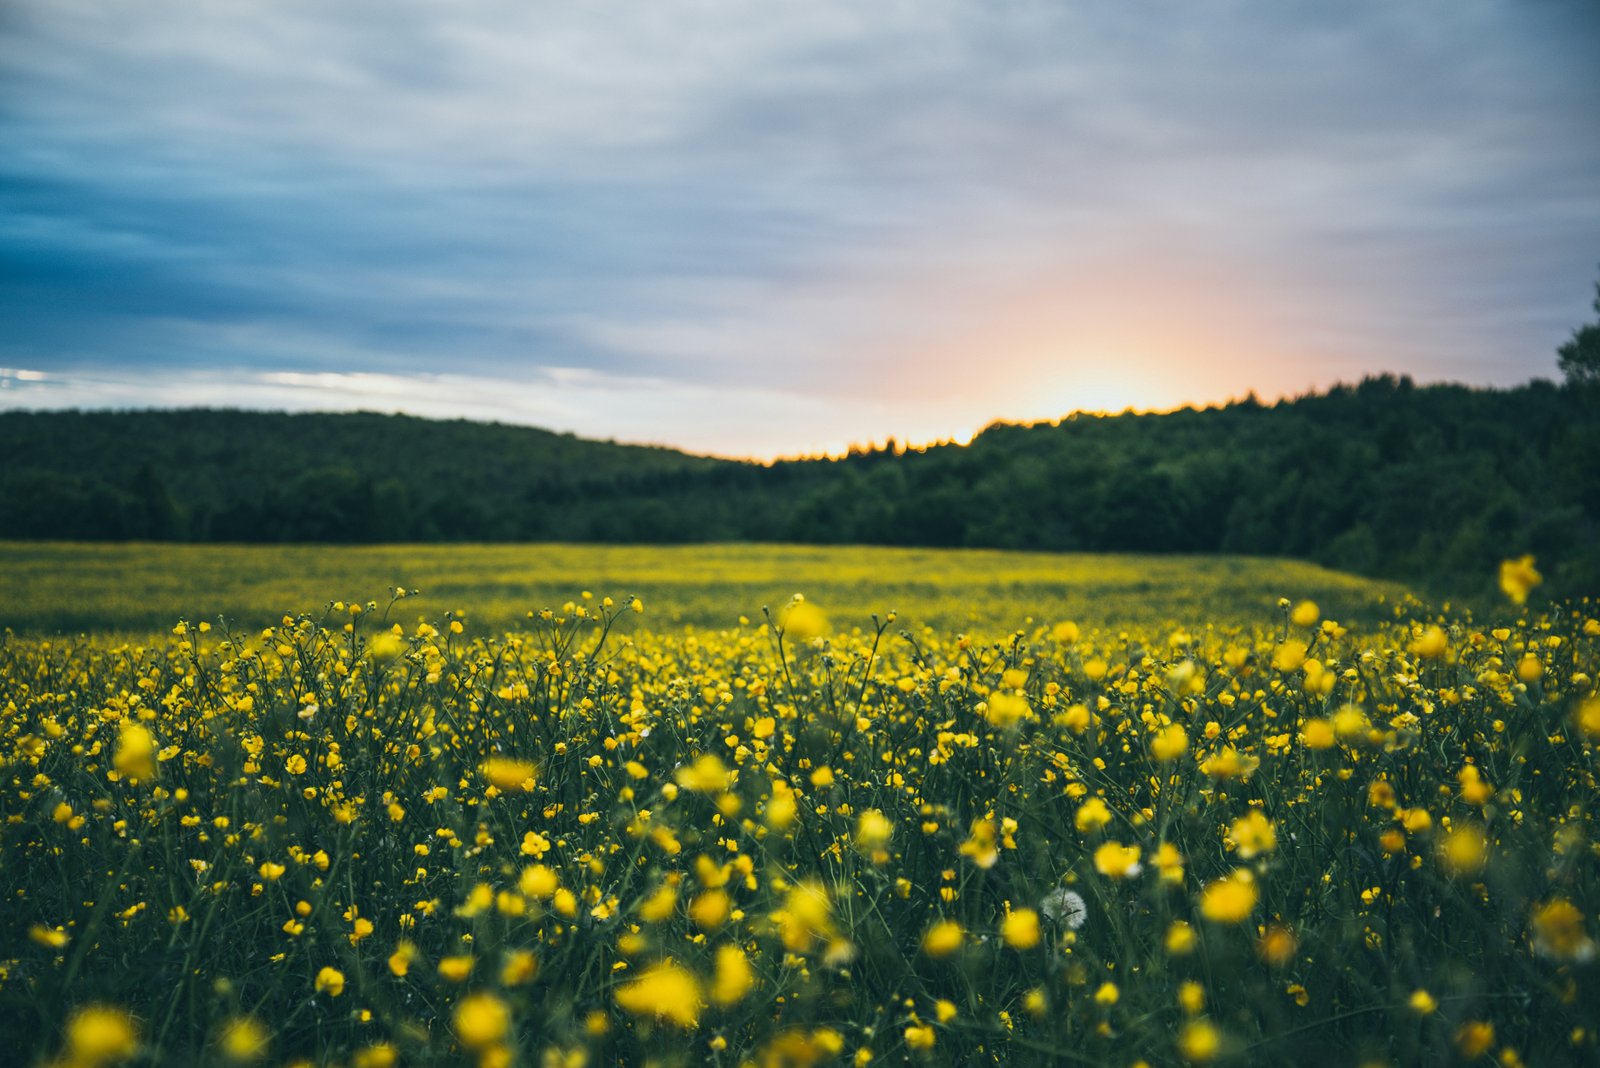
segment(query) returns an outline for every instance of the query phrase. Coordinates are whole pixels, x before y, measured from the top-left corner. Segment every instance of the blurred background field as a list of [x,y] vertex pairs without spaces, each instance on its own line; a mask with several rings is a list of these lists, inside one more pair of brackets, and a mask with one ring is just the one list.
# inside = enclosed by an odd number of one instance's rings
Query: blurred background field
[[646,547],[558,544],[333,546],[27,543],[0,542],[0,626],[22,633],[142,633],[166,628],[179,618],[228,622],[252,628],[275,622],[285,614],[319,614],[334,599],[387,602],[391,586],[421,592],[396,604],[391,619],[408,624],[460,610],[471,627],[502,631],[526,620],[527,614],[580,596],[641,597],[651,627],[725,628],[784,605],[797,591],[824,608],[838,627],[867,626],[873,613],[899,612],[898,625],[993,634],[1068,618],[1089,626],[1185,625],[1246,626],[1276,621],[1280,597],[1316,600],[1327,615],[1347,621],[1375,618],[1407,591],[1402,587],[1291,560],[1237,556],[1170,556],[736,544]]

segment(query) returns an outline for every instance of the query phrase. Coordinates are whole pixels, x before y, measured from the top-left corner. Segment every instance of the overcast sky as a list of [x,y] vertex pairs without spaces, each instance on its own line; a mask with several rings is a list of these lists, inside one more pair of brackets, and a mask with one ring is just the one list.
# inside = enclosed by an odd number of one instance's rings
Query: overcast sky
[[1153,408],[1293,393],[1381,371],[1485,385],[1556,376],[1553,349],[1589,318],[1600,258],[1600,4],[1590,0],[1165,4],[995,0],[525,3],[508,0],[0,0],[0,407],[211,406],[397,410],[528,423],[595,436],[759,457],[840,448],[855,440],[964,438],[990,421],[1053,418],[1075,409]]

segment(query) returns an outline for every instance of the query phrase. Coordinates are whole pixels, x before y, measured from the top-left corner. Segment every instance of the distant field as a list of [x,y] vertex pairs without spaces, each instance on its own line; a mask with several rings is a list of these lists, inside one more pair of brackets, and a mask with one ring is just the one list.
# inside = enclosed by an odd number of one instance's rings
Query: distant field
[[729,627],[800,592],[826,609],[837,625],[866,625],[873,613],[900,612],[899,625],[995,633],[1065,618],[1095,626],[1173,625],[1247,625],[1275,619],[1279,597],[1314,599],[1331,615],[1348,621],[1376,617],[1404,588],[1289,560],[1266,558],[1017,553],[1000,551],[753,545],[630,547],[560,544],[329,546],[262,546],[0,542],[0,625],[21,632],[142,632],[165,628],[180,617],[261,627],[291,613],[319,614],[332,599],[387,602],[390,586],[422,591],[395,606],[393,619],[408,623],[462,609],[472,627],[499,630],[524,622],[529,611],[563,603],[587,589],[597,597],[641,597],[651,626]]

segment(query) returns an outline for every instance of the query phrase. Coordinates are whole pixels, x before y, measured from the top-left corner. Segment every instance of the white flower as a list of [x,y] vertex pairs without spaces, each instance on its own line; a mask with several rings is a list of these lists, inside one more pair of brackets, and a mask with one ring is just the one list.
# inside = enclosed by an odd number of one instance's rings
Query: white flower
[[1087,917],[1087,907],[1084,899],[1077,892],[1063,888],[1058,888],[1044,897],[1040,904],[1040,911],[1051,921],[1061,924],[1071,930],[1076,930],[1082,927]]
[[308,721],[315,717],[320,710],[319,703],[312,701],[304,705],[297,713],[298,718],[304,721]]

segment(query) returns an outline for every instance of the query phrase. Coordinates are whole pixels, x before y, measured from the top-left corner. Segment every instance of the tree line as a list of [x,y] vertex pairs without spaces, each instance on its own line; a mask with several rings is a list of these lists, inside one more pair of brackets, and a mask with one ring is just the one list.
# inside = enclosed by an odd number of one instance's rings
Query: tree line
[[1542,380],[1504,391],[1429,384],[1387,375],[1268,405],[1251,398],[1221,406],[1159,414],[1075,415],[1054,423],[992,425],[966,446],[865,448],[843,457],[757,464],[584,439],[524,427],[370,414],[292,414],[216,410],[0,413],[0,538],[312,542],[559,540],[646,543],[734,540],[1078,550],[1286,555],[1447,589],[1477,591],[1505,555],[1537,554],[1554,590],[1600,594],[1600,428],[1593,384],[1571,378],[1564,388]]

